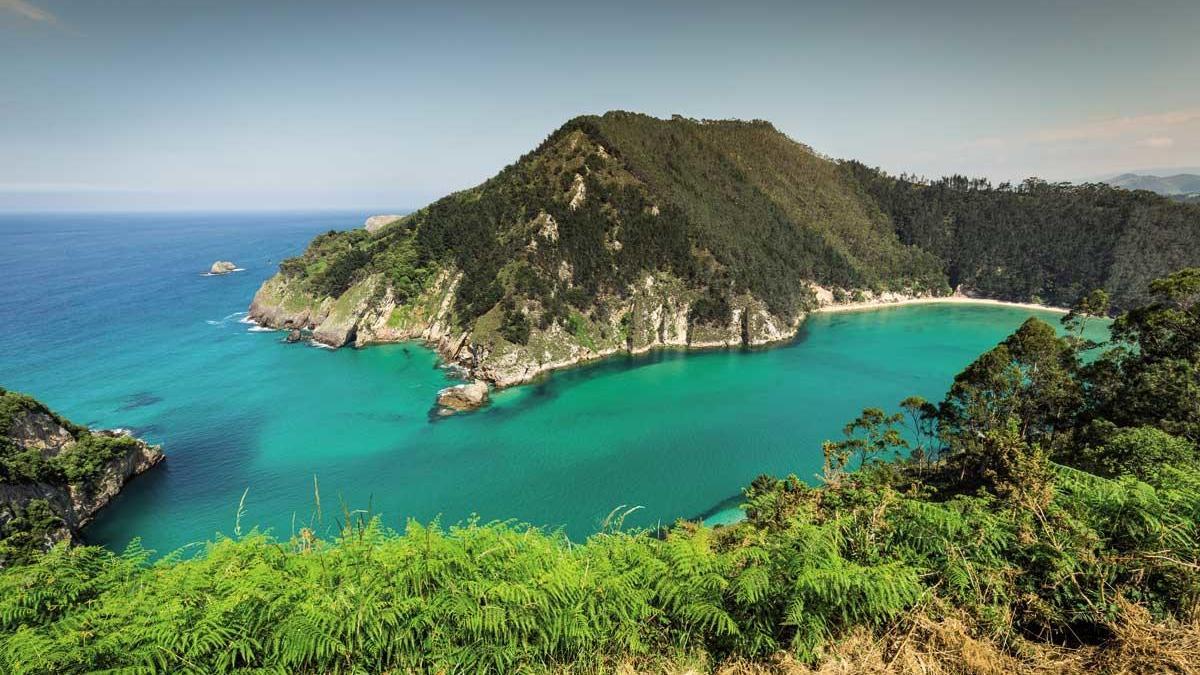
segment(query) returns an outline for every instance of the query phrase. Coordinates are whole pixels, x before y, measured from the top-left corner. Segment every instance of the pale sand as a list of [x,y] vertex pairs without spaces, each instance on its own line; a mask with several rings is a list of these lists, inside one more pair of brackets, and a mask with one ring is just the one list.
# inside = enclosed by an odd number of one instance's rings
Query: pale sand
[[1065,314],[1070,310],[1065,308],[1029,303],[1024,303],[964,297],[965,296],[947,296],[945,297],[928,297],[910,298],[895,300],[874,300],[852,303],[826,305],[813,311],[829,313],[878,309],[890,307],[925,304],[973,304],[1014,307],[1026,309],[1053,312]]

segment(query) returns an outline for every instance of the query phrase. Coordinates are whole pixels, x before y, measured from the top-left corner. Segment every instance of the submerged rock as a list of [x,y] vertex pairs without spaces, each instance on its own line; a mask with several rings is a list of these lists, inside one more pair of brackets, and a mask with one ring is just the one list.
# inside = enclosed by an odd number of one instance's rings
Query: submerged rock
[[236,271],[237,267],[233,262],[227,261],[215,261],[210,268],[210,274],[216,275],[227,274]]
[[437,404],[441,407],[440,414],[446,415],[458,412],[474,410],[484,406],[489,400],[487,383],[481,380],[476,380],[470,383],[451,386],[439,391],[437,397]]

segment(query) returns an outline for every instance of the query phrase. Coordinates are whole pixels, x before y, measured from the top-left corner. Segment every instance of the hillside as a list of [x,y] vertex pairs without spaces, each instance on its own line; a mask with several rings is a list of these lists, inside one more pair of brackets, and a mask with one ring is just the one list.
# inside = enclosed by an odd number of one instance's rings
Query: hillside
[[1143,191],[1130,191],[1097,184],[1074,185],[1029,179],[1018,185],[993,185],[987,181],[956,176],[933,181],[888,176],[853,161],[842,165],[891,219],[901,239],[936,254],[946,265],[949,283],[979,296],[1007,300],[1031,300],[1067,307],[1092,289],[1103,288],[1111,295],[1113,308],[1124,309],[1146,301],[1149,280],[1200,262],[1200,208]]
[[129,479],[149,469],[163,459],[162,451],[119,430],[89,430],[62,418],[36,399],[0,388],[0,567],[14,560],[19,560],[58,541],[77,541],[80,530],[115,496]]
[[315,340],[335,346],[420,338],[435,342],[445,359],[499,385],[518,383],[551,368],[619,351],[637,352],[663,345],[692,346],[760,345],[792,336],[804,312],[818,304],[811,284],[915,293],[949,293],[935,257],[900,243],[885,217],[830,163],[781,134],[766,122],[702,122],[677,118],[669,121],[627,113],[573,119],[530,153],[481,186],[452,195],[383,228],[321,235],[301,257],[287,261],[255,297],[250,316],[266,326],[311,329]]
[[954,178],[931,183],[892,177],[854,162],[839,163],[820,157],[763,121],[704,121],[614,112],[572,119],[535,149],[478,187],[452,194],[402,219],[372,221],[367,229],[322,234],[297,258],[287,260],[253,298],[252,319],[334,347],[420,338],[434,344],[446,362],[459,365],[472,377],[504,386],[528,380],[547,370],[618,352],[638,352],[661,346],[702,347],[766,344],[792,337],[805,312],[825,302],[864,295],[945,295],[953,288],[984,297],[1068,305],[1093,288],[1107,288],[1118,310],[1142,299],[1149,279],[1200,261],[1200,209],[1144,193],[1093,185],[1076,188],[1030,181],[1016,188]]

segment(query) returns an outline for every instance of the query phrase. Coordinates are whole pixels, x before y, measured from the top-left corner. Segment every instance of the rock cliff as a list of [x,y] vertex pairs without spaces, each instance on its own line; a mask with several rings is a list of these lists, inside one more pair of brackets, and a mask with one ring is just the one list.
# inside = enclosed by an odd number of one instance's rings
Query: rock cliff
[[120,491],[129,480],[164,460],[161,448],[132,437],[126,430],[90,430],[70,423],[30,397],[0,389],[0,540],[12,541],[22,537],[25,544],[41,549],[61,540],[76,541],[81,531]]

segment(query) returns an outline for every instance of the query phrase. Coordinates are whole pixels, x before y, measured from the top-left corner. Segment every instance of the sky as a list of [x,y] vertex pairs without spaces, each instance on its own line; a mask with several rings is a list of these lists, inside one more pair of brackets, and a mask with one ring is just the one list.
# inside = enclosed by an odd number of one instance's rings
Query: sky
[[0,0],[0,210],[74,210],[315,208],[406,209],[480,182],[520,156],[573,116],[615,109],[701,118],[761,118],[826,155],[929,177],[958,173],[1009,181],[1034,175],[1053,180],[1080,180],[1150,168],[1160,172],[1200,167],[1200,1],[1039,1],[779,2],[739,1],[443,2],[296,0]]

